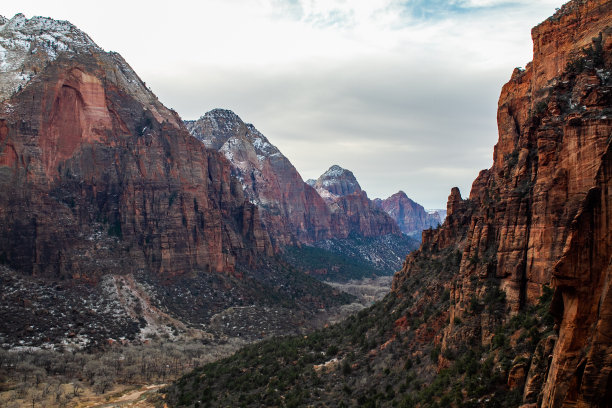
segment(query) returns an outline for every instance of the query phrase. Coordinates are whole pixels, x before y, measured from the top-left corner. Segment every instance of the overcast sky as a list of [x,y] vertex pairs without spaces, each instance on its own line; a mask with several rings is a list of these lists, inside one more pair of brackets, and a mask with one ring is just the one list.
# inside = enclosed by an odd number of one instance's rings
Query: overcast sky
[[20,11],[28,17],[40,15],[73,22],[104,49],[119,52],[167,106],[175,109],[185,119],[195,119],[215,107],[230,109],[255,126],[292,161],[304,179],[316,178],[334,163],[352,170],[370,197],[387,197],[401,189],[427,208],[444,208],[451,187],[459,186],[465,198],[479,170],[491,167],[493,147],[497,139],[496,106],[500,90],[515,66],[524,66],[532,57],[531,28],[555,12],[563,0],[294,0],[108,1],[102,2],[27,0],[0,5],[0,14],[9,18]]

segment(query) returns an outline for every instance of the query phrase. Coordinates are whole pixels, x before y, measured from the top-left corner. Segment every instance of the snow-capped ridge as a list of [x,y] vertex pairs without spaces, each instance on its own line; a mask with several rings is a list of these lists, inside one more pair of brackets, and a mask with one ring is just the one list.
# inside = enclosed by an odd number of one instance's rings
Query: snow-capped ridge
[[362,190],[354,174],[349,170],[337,165],[333,165],[317,179],[314,187],[323,198],[329,198],[331,192],[331,198],[356,193],[361,193]]
[[323,173],[322,177],[339,177],[343,175],[348,173],[353,174],[350,171],[338,165],[333,165],[324,173]]
[[[266,137],[250,123],[246,123],[236,114],[232,111],[227,109],[215,108],[201,116],[197,121],[185,121],[186,126],[192,135],[200,140],[209,148],[220,150],[232,138],[241,138],[253,148],[260,163],[270,157],[280,157],[282,155],[277,147],[270,143]],[[232,146],[237,146],[234,142]],[[228,147],[223,150],[227,151]]]
[[68,21],[55,20],[50,18],[37,16],[28,19],[20,12],[10,19],[0,16],[0,101],[4,100],[21,89],[35,76],[37,72],[56,59],[61,53],[70,52],[76,54],[93,50],[104,52],[90,37]]

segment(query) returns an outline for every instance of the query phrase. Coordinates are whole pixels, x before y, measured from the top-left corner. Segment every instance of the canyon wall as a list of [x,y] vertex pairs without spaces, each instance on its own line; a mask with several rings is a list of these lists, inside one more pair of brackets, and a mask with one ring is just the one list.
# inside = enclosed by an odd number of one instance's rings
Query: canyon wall
[[[191,136],[176,113],[164,107],[118,54],[105,52],[70,24],[37,17],[29,20],[19,15],[0,27],[4,47],[3,82],[8,85],[13,71],[29,72],[28,79],[7,90],[0,104],[0,254],[3,263],[30,274],[95,279],[105,273],[125,273],[143,270],[170,276],[197,270],[232,273],[238,260],[247,263],[272,250],[269,237],[262,227],[258,208],[247,200],[238,181],[232,177],[230,164],[222,155],[205,147]],[[55,37],[58,43],[42,43],[41,32]]]
[[[610,350],[612,334],[609,286],[610,274],[610,148],[612,133],[612,2],[600,0],[570,1],[552,17],[533,29],[534,59],[523,69],[516,69],[500,94],[497,114],[499,135],[491,169],[482,171],[474,182],[469,197],[465,201],[454,188],[448,200],[448,216],[441,229],[423,232],[423,247],[409,256],[402,271],[395,276],[394,288],[398,291],[414,263],[427,254],[452,247],[462,253],[459,271],[451,285],[450,325],[445,329],[441,343],[443,352],[472,341],[488,346],[494,337],[493,327],[500,323],[486,312],[471,318],[470,299],[484,299],[487,282],[495,281],[505,294],[506,320],[536,303],[547,285],[555,289],[552,310],[558,320],[558,333],[541,341],[549,342],[550,362],[543,370],[532,365],[525,388],[524,402],[556,407],[572,404],[579,406],[606,406],[612,398],[612,384]],[[453,322],[462,319],[477,322],[469,329]]]

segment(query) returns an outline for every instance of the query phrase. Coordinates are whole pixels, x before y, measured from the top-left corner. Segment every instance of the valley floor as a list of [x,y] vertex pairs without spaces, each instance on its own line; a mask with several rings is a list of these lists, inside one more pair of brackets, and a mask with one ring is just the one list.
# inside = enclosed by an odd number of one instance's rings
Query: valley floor
[[[228,335],[212,336],[190,330],[177,336],[153,336],[138,344],[110,344],[96,351],[86,351],[70,350],[56,351],[27,347],[0,350],[0,406],[9,408],[28,407],[147,407],[152,406],[147,400],[161,387],[197,367],[227,357],[246,345],[260,340]],[[321,310],[305,323],[301,330],[305,333],[340,321],[382,299],[389,291],[392,277],[388,276],[338,283],[327,282],[335,290],[349,293],[356,297],[353,303]],[[221,325],[236,318],[249,319],[249,308],[232,307],[212,317],[211,323]],[[264,338],[273,337],[279,333],[271,333]],[[278,315],[278,311],[271,310],[267,312]]]

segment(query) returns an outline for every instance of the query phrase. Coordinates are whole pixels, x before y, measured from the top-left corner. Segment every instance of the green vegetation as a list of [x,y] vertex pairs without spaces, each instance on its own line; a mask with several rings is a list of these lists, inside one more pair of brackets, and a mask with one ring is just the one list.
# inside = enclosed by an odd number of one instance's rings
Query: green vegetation
[[361,279],[376,276],[383,276],[392,274],[396,271],[392,270],[379,268],[358,258],[320,248],[307,246],[300,247],[286,247],[283,255],[283,259],[311,276],[321,280],[344,281],[352,279]]
[[604,65],[604,56],[601,32],[598,37],[593,38],[593,43],[587,47],[583,48],[583,55],[567,63],[566,72],[576,75],[586,70],[593,69]]
[[419,242],[405,235],[395,235],[391,234],[379,237],[361,237],[354,234],[344,239],[334,239],[318,242],[317,246],[285,247],[283,252],[280,256],[283,261],[320,280],[343,282],[353,279],[360,279],[391,275],[402,267],[402,263],[406,255],[419,247]]

